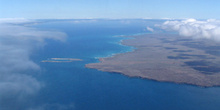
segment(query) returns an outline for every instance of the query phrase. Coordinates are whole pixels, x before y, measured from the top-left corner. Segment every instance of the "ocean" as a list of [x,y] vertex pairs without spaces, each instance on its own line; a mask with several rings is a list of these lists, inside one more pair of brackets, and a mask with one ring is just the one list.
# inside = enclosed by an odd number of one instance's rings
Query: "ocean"
[[[141,19],[131,20],[106,20],[101,19],[97,20],[39,20],[40,23],[29,26],[42,30],[54,30],[66,33],[67,37],[64,42],[47,39],[44,47],[38,49],[31,55],[31,59],[40,66],[41,70],[38,74],[33,75],[36,79],[44,84],[44,85],[36,95],[32,98],[32,105],[37,108],[43,108],[46,110],[220,110],[220,87],[213,87],[207,88],[190,85],[165,82],[161,82],[145,79],[137,78],[133,78],[116,73],[111,73],[99,71],[98,70],[85,68],[85,64],[97,62],[99,57],[105,57],[124,52],[132,51],[134,48],[126,46],[120,45],[120,41],[127,38],[119,36],[124,36],[147,33],[152,33],[146,30],[147,26],[153,26],[158,23],[162,23],[164,20],[145,20]],[[50,58],[74,58],[81,59],[84,61],[64,62],[57,63],[53,62],[40,62]]]

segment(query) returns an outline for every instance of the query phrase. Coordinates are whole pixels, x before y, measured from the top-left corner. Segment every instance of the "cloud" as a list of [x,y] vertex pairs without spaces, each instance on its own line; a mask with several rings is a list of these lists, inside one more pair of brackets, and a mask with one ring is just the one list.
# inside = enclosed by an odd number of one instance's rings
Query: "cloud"
[[[63,41],[65,40],[64,36],[66,36],[65,33],[53,31],[46,31],[38,30],[33,28],[16,25],[2,24],[0,24],[1,25],[0,28],[0,36],[7,36],[13,39],[23,39],[19,41],[21,41],[21,42],[29,40],[35,41],[42,42],[46,39],[51,39]],[[13,33],[12,31],[13,29]]]
[[33,98],[31,97],[34,96],[42,87],[44,85],[31,76],[20,73],[1,73],[0,76],[1,83],[0,84],[0,109],[3,110],[25,110],[29,105],[31,101],[29,100]]
[[179,33],[180,35],[190,37],[196,38],[200,38],[211,39],[220,41],[220,21],[218,20],[213,19],[203,20],[190,19],[187,19],[183,20],[170,20],[165,22],[161,25],[156,25],[163,29],[171,31],[175,31]]
[[8,24],[9,23],[14,24],[27,23],[35,21],[33,20],[22,18],[0,18],[0,24]]
[[56,31],[50,31],[40,30],[33,28],[27,27],[20,24],[30,22],[30,20],[22,19],[3,19],[5,20],[0,19],[0,60],[1,58],[0,65],[0,109],[7,110],[25,110],[29,102],[28,99],[37,93],[44,85],[32,76],[40,71],[40,67],[34,62],[30,59],[31,54],[39,48],[44,46],[46,44],[45,40],[50,39],[62,41],[65,41],[66,35],[65,33]]

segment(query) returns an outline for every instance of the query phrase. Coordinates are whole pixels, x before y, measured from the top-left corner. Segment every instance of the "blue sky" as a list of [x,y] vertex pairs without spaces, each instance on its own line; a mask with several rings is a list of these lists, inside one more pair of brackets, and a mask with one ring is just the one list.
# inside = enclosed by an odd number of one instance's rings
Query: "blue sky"
[[77,18],[75,19],[82,18],[188,18],[205,19],[212,18],[216,19],[220,19],[220,0],[0,0],[0,18],[24,18],[39,19],[56,18]]

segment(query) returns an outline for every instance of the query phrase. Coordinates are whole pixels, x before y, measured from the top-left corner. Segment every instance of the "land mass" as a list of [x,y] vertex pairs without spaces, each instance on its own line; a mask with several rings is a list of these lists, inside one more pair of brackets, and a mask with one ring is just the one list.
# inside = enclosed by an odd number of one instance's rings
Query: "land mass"
[[56,63],[69,62],[78,61],[82,61],[82,59],[70,58],[50,58],[46,60],[42,60],[41,62],[51,62]]
[[132,77],[138,77],[150,79],[159,81],[168,82],[181,83],[194,85],[207,87],[216,86],[220,86],[220,44],[217,42],[209,40],[188,38],[173,34],[145,34],[147,35],[127,36],[128,37],[132,37],[135,39],[127,39],[122,41],[122,45],[132,46],[136,48],[131,52],[117,54],[111,57],[104,58],[100,58],[98,63],[94,63],[86,64],[86,67],[108,72],[120,73]]

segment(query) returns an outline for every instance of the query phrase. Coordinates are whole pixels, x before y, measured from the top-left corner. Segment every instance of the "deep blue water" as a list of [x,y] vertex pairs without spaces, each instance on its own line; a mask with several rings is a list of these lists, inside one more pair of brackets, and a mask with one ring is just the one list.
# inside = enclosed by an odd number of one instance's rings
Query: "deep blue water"
[[[220,110],[220,88],[218,87],[205,88],[194,86],[181,84],[167,83],[137,78],[130,78],[121,74],[104,72],[99,71],[92,69],[85,68],[85,64],[89,63],[98,62],[98,60],[94,57],[104,57],[116,53],[131,51],[133,48],[120,45],[117,43],[124,38],[118,37],[112,37],[119,35],[129,35],[141,33],[150,33],[144,30],[147,26],[151,26],[157,22],[162,22],[158,20],[127,20],[123,21],[117,20],[81,21],[77,23],[63,20],[65,21],[45,21],[33,26],[42,30],[55,30],[65,32],[68,36],[65,42],[50,40],[47,41],[45,46],[37,51],[31,58],[38,64],[39,64],[42,70],[41,73],[35,76],[38,80],[44,83],[45,85],[37,95],[35,98],[35,105],[52,104],[57,104],[65,106],[72,104],[74,105],[74,110]],[[82,61],[67,63],[45,63],[39,62],[48,58],[56,58],[54,57],[71,58],[79,58],[84,60]]]

